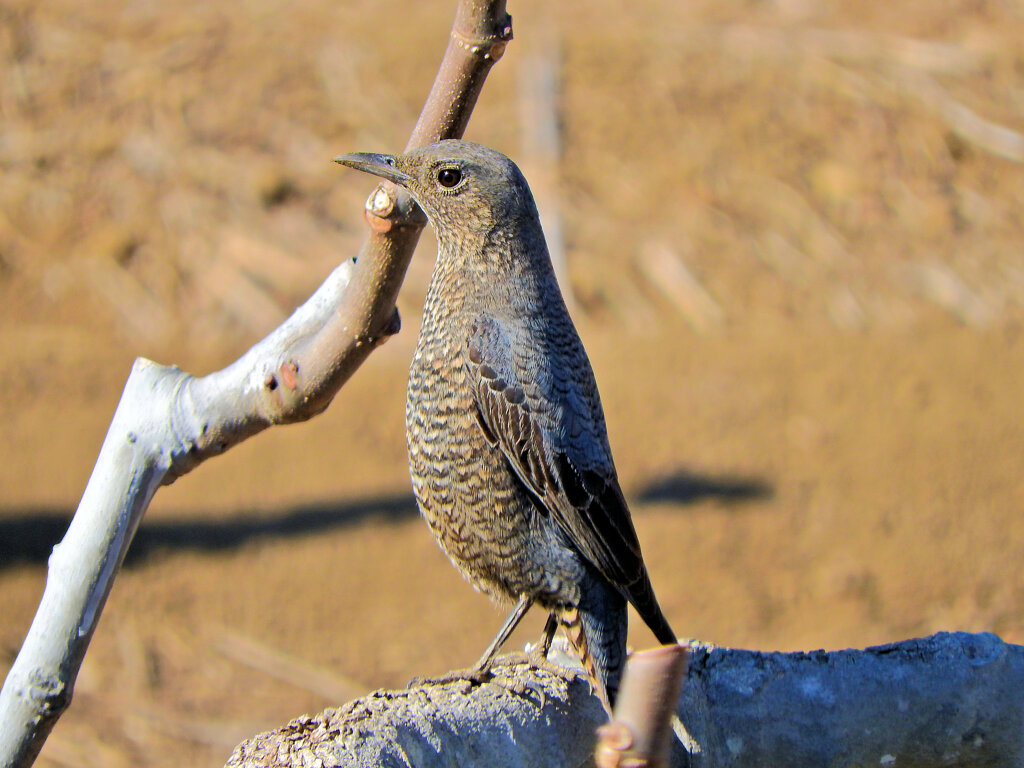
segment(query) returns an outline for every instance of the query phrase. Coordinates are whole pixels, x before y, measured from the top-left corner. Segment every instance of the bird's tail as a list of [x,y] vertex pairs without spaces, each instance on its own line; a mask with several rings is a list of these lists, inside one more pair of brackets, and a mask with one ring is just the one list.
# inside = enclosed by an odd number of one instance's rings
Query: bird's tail
[[644,568],[641,579],[629,589],[629,599],[636,609],[639,615],[649,627],[659,642],[665,645],[673,645],[678,643],[677,638],[662,611],[654,593],[646,568]]
[[626,602],[620,593],[602,580],[597,578],[587,580],[581,585],[582,591],[579,605],[565,608],[559,612],[559,618],[570,642],[576,650],[598,696],[610,715],[617,696],[626,658],[627,619]]

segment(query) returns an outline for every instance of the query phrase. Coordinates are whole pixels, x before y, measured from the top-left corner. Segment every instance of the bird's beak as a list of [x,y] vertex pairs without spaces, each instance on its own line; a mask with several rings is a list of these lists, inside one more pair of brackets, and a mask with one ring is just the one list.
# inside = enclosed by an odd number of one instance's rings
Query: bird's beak
[[394,156],[374,153],[348,153],[337,157],[333,160],[340,164],[381,177],[403,186],[414,179],[396,168]]

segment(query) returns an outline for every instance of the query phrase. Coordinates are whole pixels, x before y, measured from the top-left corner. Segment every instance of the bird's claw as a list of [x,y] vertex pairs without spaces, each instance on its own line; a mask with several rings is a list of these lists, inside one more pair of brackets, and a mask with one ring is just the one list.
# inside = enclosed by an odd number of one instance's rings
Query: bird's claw
[[524,659],[532,668],[540,670],[557,677],[565,678],[567,673],[572,674],[570,670],[550,660],[547,656],[548,649],[541,645],[531,647],[521,655]]
[[494,675],[487,669],[468,668],[459,670],[454,670],[440,676],[432,677],[414,677],[407,683],[407,688],[429,687],[443,685],[458,682],[466,682],[473,686],[478,686],[491,681]]
[[[503,658],[498,670],[519,665],[525,665],[531,670],[539,670],[558,678],[565,679],[568,670],[549,660],[546,655],[546,648],[538,644],[526,651],[509,654]],[[514,694],[529,698],[528,692],[535,694],[541,709],[546,705],[546,688],[543,683],[535,678],[528,678],[524,681],[521,677],[502,676],[493,678],[490,682],[504,688]]]
[[[518,677],[494,677],[488,682],[499,687],[514,695],[529,701],[537,700],[539,708],[544,708],[546,701],[546,695],[543,684],[533,679],[524,680]],[[531,693],[535,695],[531,697]]]
[[547,659],[544,648],[538,645],[528,651],[510,654],[502,658],[501,663],[494,668],[470,668],[452,671],[440,676],[432,677],[414,677],[409,681],[407,688],[431,687],[460,682],[468,683],[472,687],[490,683],[512,694],[538,703],[539,708],[543,709],[547,700],[544,683],[538,680],[515,674],[515,667],[524,664],[531,669],[541,670],[557,677],[565,678],[567,670]]
[[470,688],[490,683],[514,695],[524,698],[530,699],[529,692],[533,692],[540,701],[540,707],[544,706],[546,699],[542,685],[535,681],[525,682],[515,677],[501,675],[497,676],[489,669],[465,669],[452,671],[441,676],[433,677],[414,677],[408,682],[407,689],[437,686],[462,682],[468,684]]

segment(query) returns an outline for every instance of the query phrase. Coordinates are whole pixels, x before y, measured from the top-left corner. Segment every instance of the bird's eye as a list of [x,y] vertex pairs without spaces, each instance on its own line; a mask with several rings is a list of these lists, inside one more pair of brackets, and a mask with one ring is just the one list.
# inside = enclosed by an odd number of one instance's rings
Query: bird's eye
[[443,168],[438,171],[437,177],[438,183],[445,188],[452,188],[459,184],[462,179],[462,174],[460,170],[456,168]]

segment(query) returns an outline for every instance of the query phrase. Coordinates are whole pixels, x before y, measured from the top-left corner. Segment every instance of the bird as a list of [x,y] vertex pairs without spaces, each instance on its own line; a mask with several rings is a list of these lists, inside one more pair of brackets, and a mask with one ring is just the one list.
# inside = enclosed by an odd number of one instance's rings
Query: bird
[[561,625],[608,714],[612,713],[626,659],[627,603],[631,603],[662,645],[678,642],[657,601],[613,461],[594,373],[556,279],[533,195],[519,167],[503,153],[469,141],[445,140],[400,154],[350,153],[334,158],[337,163],[386,179],[405,189],[426,214],[436,233],[438,248],[408,382],[406,420],[411,480],[419,509],[449,560],[474,587],[499,603],[514,603],[513,610],[473,670],[484,675],[505,640],[534,603],[549,613],[535,663],[542,664],[557,628]]

